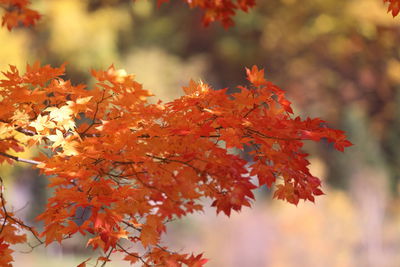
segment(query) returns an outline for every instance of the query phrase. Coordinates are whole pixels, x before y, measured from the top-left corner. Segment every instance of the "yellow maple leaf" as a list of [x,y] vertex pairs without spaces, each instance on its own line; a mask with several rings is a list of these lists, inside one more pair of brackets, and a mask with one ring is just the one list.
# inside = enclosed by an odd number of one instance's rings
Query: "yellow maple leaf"
[[20,126],[27,123],[29,120],[29,115],[25,112],[18,110],[16,110],[11,118],[15,123],[16,124]]
[[54,107],[50,107],[45,110],[50,112],[49,117],[50,115],[50,120],[57,122],[57,126],[62,126],[66,131],[71,130],[75,128],[75,123],[71,116],[73,114],[73,110],[68,106],[63,106],[60,108]]
[[63,146],[63,154],[67,155],[68,156],[74,156],[79,154],[77,150],[76,149],[76,145],[79,143],[75,141],[70,141],[72,142],[65,142]]
[[65,142],[65,139],[62,132],[61,131],[57,129],[56,131],[56,135],[51,135],[47,136],[48,139],[53,142],[52,147],[53,148],[55,148],[59,146],[63,146]]
[[42,116],[40,113],[34,122],[33,120],[29,125],[30,126],[36,129],[37,132],[40,133],[44,131],[49,129],[53,129],[56,126],[54,122],[50,121],[49,122],[49,117],[48,115]]

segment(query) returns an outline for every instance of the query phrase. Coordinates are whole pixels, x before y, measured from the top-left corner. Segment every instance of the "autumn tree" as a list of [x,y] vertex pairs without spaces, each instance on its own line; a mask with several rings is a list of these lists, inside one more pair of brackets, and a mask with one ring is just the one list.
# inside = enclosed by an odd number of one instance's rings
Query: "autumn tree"
[[[64,79],[65,65],[54,67],[37,63],[28,66],[23,73],[13,66],[2,72],[4,77],[0,81],[0,162],[9,163],[24,162],[39,170],[49,178],[49,187],[54,189],[44,212],[36,218],[44,223],[44,232],[39,232],[16,217],[3,195],[4,187],[0,191],[1,208],[0,249],[0,265],[8,266],[13,262],[11,244],[23,243],[33,246],[62,241],[78,234],[91,236],[86,246],[99,250],[102,255],[96,259],[106,263],[114,252],[124,253],[127,261],[145,266],[203,266],[207,261],[202,255],[182,254],[171,251],[160,242],[161,235],[166,232],[166,223],[203,209],[204,199],[210,199],[217,212],[230,216],[232,211],[240,211],[243,206],[250,207],[254,198],[253,190],[264,185],[274,190],[274,197],[296,205],[301,201],[314,201],[316,196],[323,194],[320,180],[309,172],[307,154],[302,151],[304,141],[327,141],[340,151],[351,145],[342,131],[329,128],[326,122],[318,118],[303,119],[294,115],[290,103],[281,89],[265,79],[263,70],[255,66],[246,69],[248,85],[238,85],[236,93],[228,94],[226,89],[214,90],[207,83],[191,81],[183,89],[186,95],[169,103],[150,103],[148,99],[152,94],[126,72],[111,66],[106,70],[93,70],[91,74],[97,82],[94,86],[76,85]],[[203,24],[220,20],[225,27],[232,26],[232,17],[238,9],[246,11],[254,5],[254,1],[227,1],[186,1],[190,7],[198,7],[204,10]],[[35,24],[41,15],[29,8],[28,0],[0,0],[0,5],[6,10],[1,24],[10,30],[22,24],[28,26]],[[15,153],[36,147],[46,148],[46,152],[33,159],[19,158]],[[245,146],[250,147],[251,162],[246,161],[234,151]],[[395,17],[399,11],[399,1],[389,1],[389,10]],[[27,243],[27,234],[34,236],[35,244]],[[143,249],[131,250],[132,243]]]

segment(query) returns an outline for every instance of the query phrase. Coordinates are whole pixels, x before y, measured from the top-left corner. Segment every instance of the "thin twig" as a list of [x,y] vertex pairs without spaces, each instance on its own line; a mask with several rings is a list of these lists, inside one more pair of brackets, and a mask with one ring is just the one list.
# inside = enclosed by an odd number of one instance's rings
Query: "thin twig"
[[286,141],[300,141],[305,140],[302,138],[293,138],[287,137],[289,138],[283,137],[270,136],[253,129],[249,128],[245,128],[251,133],[254,133],[261,137],[269,139],[272,139]]
[[78,134],[81,136],[85,135],[88,131],[90,129],[96,124],[96,117],[99,110],[99,106],[104,100],[108,98],[107,96],[105,99],[104,94],[105,96],[105,90],[103,90],[103,93],[101,98],[97,103],[96,101],[96,106],[94,114],[92,119],[92,123],[83,131],[80,133]]
[[36,165],[38,165],[42,163],[42,162],[37,161],[33,160],[26,159],[15,156],[2,152],[0,152],[0,155],[10,158],[18,162],[22,162],[31,164]]
[[126,249],[119,244],[118,243],[116,244],[118,248],[119,248],[127,254],[134,257],[138,258],[145,266],[150,266],[149,264],[145,262],[142,256],[136,255],[127,251]]
[[1,177],[0,178],[0,199],[3,211],[4,216],[4,220],[0,233],[2,232],[6,222],[8,219],[9,223],[12,221],[16,224],[17,224],[23,229],[27,229],[35,238],[39,243],[38,245],[32,246],[28,243],[32,250],[35,247],[44,243],[39,237],[36,231],[31,227],[25,224],[21,221],[20,220],[13,217],[10,214],[7,210],[5,206],[5,202],[3,194],[3,181]]
[[114,250],[114,248],[111,248],[109,252],[106,256],[106,259],[108,260],[104,260],[104,261],[101,266],[102,267],[104,267],[107,263],[108,262],[111,255]]

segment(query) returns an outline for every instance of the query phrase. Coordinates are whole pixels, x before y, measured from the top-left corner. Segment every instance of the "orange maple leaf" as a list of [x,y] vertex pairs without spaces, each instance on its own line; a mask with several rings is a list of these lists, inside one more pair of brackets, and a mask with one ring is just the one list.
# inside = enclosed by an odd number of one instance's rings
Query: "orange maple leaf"
[[393,17],[395,17],[399,14],[400,10],[400,0],[383,0],[384,3],[389,3],[388,10],[388,12],[391,12]]

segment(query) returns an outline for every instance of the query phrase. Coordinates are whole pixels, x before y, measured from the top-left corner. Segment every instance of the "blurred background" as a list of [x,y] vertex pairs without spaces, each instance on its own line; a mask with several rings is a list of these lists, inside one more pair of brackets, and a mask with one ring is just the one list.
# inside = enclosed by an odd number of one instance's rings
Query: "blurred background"
[[[334,128],[345,129],[354,145],[341,154],[325,144],[307,144],[305,151],[311,154],[311,172],[322,179],[326,195],[319,197],[315,203],[300,203],[297,207],[272,199],[270,191],[264,188],[257,192],[257,199],[252,209],[246,209],[228,219],[222,215],[217,217],[213,208],[171,224],[164,242],[179,251],[204,253],[210,260],[207,266],[238,267],[380,266],[395,267],[400,265],[400,48],[400,18],[393,19],[380,0],[279,0],[257,1],[257,7],[248,12],[235,15],[235,27],[225,30],[218,23],[205,28],[201,24],[201,13],[196,10],[189,10],[183,2],[173,1],[158,8],[155,1],[149,0],[56,0],[34,0],[33,7],[44,16],[36,27],[30,29],[20,28],[10,33],[5,28],[0,29],[0,70],[5,71],[10,63],[21,69],[37,60],[55,66],[68,61],[66,78],[78,83],[91,83],[90,69],[104,69],[112,64],[136,75],[137,80],[156,95],[155,100],[169,101],[183,94],[180,86],[187,85],[191,78],[204,80],[216,89],[246,84],[244,68],[255,64],[266,69],[267,78],[285,90],[298,115],[323,118]],[[0,166],[0,173],[6,183],[8,200],[19,216],[35,224],[34,218],[42,211],[50,192],[46,191],[46,179],[37,175],[23,164]],[[63,247],[56,245],[35,248],[31,254],[26,247],[17,248],[15,266],[75,266],[90,256],[84,249],[85,240],[80,238],[67,241]],[[106,266],[128,266],[117,258]],[[29,158],[33,152],[26,152],[23,156]]]

